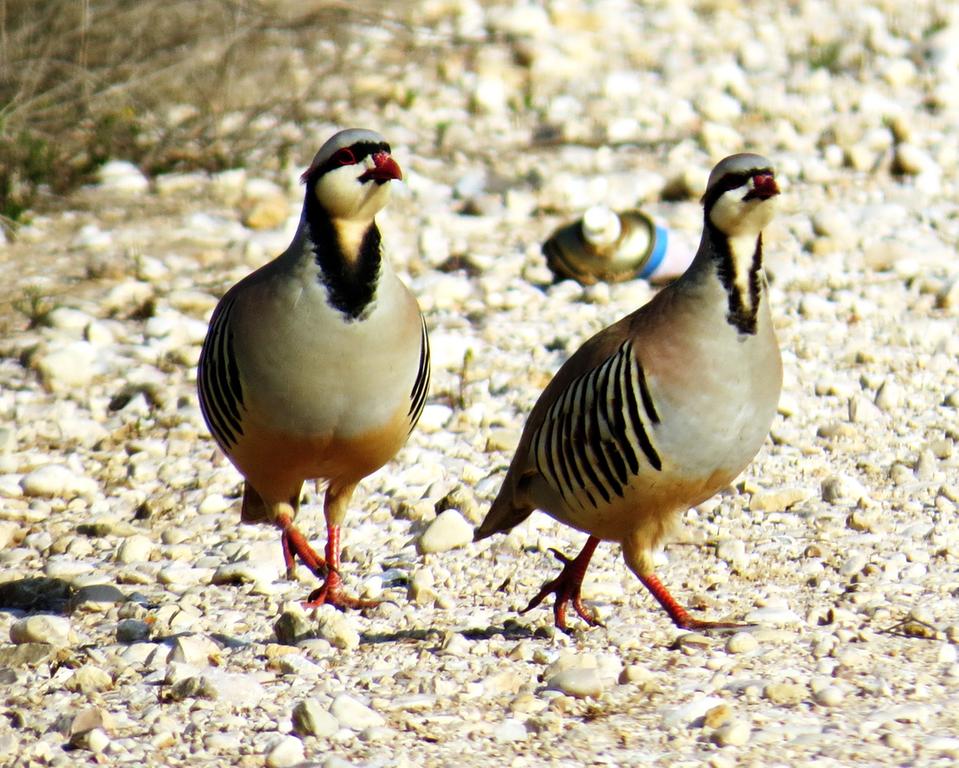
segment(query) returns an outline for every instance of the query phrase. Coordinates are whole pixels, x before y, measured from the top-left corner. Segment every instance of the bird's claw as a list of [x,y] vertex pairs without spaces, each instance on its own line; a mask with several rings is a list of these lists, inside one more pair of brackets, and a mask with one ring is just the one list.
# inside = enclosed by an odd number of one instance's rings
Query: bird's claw
[[327,573],[324,583],[310,594],[303,604],[303,608],[312,608],[324,605],[331,605],[341,610],[366,608],[378,606],[382,601],[376,600],[365,600],[348,595],[342,588],[342,580],[337,569],[327,567]]
[[566,613],[567,603],[571,604],[578,616],[589,626],[605,626],[596,616],[594,612],[586,607],[580,595],[582,583],[582,574],[574,574],[575,561],[556,549],[550,548],[551,553],[565,566],[557,577],[545,584],[520,613],[524,614],[541,604],[548,594],[555,594],[554,614],[555,626],[562,631],[569,633],[566,621]]

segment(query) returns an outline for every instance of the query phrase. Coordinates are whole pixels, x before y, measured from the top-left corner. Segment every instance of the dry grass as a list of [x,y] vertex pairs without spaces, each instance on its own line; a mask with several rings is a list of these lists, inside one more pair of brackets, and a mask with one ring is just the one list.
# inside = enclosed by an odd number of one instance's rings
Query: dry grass
[[311,79],[338,69],[352,27],[375,19],[387,5],[381,0],[362,2],[319,0],[299,3],[267,0],[0,0],[0,214],[8,223],[86,180],[108,158],[134,160],[148,173],[199,168],[213,170],[242,164],[253,149],[281,156],[289,150],[282,132],[267,139],[248,125],[264,114],[282,120],[297,120],[309,82],[303,82],[304,60],[308,60]]

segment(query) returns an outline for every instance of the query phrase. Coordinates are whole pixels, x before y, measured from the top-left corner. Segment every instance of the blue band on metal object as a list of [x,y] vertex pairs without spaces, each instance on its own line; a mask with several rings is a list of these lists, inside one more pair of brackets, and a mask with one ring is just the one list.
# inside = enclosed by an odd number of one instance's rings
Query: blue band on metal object
[[648,258],[639,276],[641,278],[647,278],[653,275],[662,263],[666,255],[668,236],[668,230],[657,225],[654,229],[654,237],[655,241],[653,249]]

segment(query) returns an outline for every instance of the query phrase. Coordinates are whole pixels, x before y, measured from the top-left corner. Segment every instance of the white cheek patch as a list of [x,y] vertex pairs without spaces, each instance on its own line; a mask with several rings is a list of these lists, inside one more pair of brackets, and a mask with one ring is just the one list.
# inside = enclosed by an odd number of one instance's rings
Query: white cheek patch
[[323,175],[315,185],[314,193],[319,203],[329,214],[332,218],[363,220],[367,223],[389,201],[390,184],[360,183],[357,179],[366,171],[366,163],[336,168]]

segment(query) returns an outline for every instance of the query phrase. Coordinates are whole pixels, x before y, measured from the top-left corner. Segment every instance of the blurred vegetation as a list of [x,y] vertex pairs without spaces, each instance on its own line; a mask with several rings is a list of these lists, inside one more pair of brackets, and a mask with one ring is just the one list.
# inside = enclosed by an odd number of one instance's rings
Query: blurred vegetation
[[0,0],[0,215],[8,222],[17,220],[26,210],[88,181],[103,162],[114,157],[133,161],[149,174],[173,170],[215,170],[241,165],[253,150],[284,153],[290,140],[280,131],[264,140],[263,131],[249,131],[250,123],[259,119],[296,120],[310,82],[304,82],[304,52],[324,52],[309,59],[309,81],[342,65],[343,39],[352,23],[373,17],[380,2],[249,0]]

